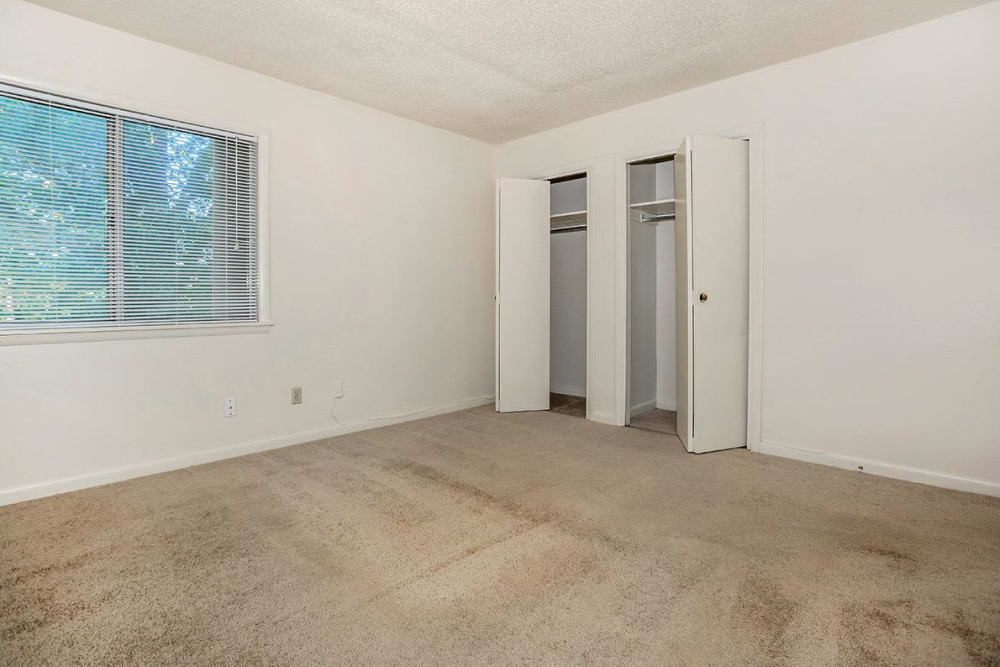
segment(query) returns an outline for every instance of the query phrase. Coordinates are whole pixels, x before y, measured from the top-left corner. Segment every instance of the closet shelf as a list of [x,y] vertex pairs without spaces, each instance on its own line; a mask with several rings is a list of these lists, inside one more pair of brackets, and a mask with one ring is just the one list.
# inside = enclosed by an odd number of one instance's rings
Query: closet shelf
[[635,203],[630,205],[630,209],[643,214],[660,216],[667,215],[674,215],[675,211],[676,199],[663,199],[651,201]]
[[587,221],[587,210],[577,211],[550,215],[550,229],[555,230],[570,227],[580,226],[581,224],[585,225]]

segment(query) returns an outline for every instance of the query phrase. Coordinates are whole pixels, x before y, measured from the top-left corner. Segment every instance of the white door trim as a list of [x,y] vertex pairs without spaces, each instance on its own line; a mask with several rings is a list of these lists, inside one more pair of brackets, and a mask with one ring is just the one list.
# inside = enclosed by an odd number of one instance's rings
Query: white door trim
[[[763,183],[763,124],[755,123],[719,131],[690,133],[749,139],[749,298],[747,446],[751,451],[759,451],[761,440],[763,272]],[[614,424],[623,426],[627,424],[629,416],[629,384],[628,380],[630,327],[628,308],[629,298],[629,243],[627,171],[628,164],[638,160],[676,153],[683,140],[678,139],[615,154],[616,189],[615,206],[615,350]]]
[[[586,419],[595,419],[594,409],[598,389],[596,375],[597,362],[596,327],[595,321],[596,307],[596,284],[593,278],[596,270],[597,254],[597,235],[594,230],[596,220],[597,160],[591,159],[557,166],[524,174],[518,174],[518,178],[542,179],[546,180],[576,174],[586,174],[587,178],[587,288],[587,310],[586,399]],[[606,421],[598,416],[598,421]]]

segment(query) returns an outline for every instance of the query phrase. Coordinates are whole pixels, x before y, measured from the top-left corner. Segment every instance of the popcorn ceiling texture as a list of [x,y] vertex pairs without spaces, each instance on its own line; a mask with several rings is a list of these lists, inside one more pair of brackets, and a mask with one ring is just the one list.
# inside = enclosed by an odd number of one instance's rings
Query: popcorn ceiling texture
[[435,126],[496,143],[930,19],[982,3],[978,0],[815,0],[772,2],[748,0],[643,0],[621,3],[598,0],[509,0],[125,0],[35,0],[37,4]]

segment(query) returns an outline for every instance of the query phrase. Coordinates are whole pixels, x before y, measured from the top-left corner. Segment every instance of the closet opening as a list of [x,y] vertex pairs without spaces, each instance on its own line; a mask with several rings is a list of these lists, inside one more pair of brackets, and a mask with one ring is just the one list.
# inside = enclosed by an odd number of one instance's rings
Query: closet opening
[[628,222],[628,300],[627,315],[629,322],[626,426],[672,435],[677,435],[677,366],[676,311],[677,269],[675,254],[675,231],[674,154],[668,154],[631,162],[627,164]]
[[587,418],[587,274],[588,186],[586,173],[576,173],[549,179],[550,293],[550,349],[549,362],[550,384],[549,411],[572,416]]
[[619,356],[622,383],[615,414],[619,424],[675,434],[688,452],[702,453],[747,446],[750,416],[750,249],[751,211],[750,142],[744,137],[690,135],[674,146],[624,157],[620,163],[620,210],[622,306],[621,328],[625,329]]

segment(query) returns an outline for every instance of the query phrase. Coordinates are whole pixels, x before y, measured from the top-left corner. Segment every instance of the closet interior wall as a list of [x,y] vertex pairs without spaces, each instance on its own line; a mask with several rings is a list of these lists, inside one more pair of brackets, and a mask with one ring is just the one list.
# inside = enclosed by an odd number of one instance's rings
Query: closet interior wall
[[550,290],[550,380],[551,392],[579,397],[586,396],[587,344],[587,232],[586,228],[587,180],[585,174],[578,177],[553,180],[550,187],[550,201],[553,229],[565,225],[567,230],[550,232]]
[[[669,157],[658,161],[645,161],[629,165],[630,301],[630,356],[629,375],[630,413],[637,415],[652,409],[676,410],[676,358],[675,299],[676,269],[673,220],[668,217],[655,221],[646,221],[650,216],[631,207],[650,202],[662,202],[674,199],[673,161]],[[669,204],[645,207],[655,209],[672,208]]]

